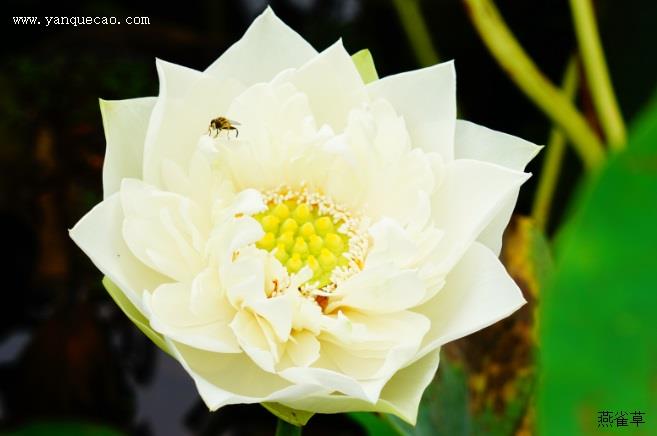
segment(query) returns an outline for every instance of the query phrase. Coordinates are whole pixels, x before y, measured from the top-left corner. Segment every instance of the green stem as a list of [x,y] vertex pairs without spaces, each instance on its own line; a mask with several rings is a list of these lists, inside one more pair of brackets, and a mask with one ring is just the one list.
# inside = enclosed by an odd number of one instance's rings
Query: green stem
[[598,167],[603,161],[605,157],[605,152],[601,142],[582,115],[561,91],[550,82],[541,72],[525,52],[506,25],[493,3],[489,0],[463,0],[468,8],[472,22],[490,51],[497,61],[519,87],[548,117],[562,129],[589,170]]
[[430,37],[426,23],[420,10],[418,0],[394,0],[393,2],[398,14],[411,46],[419,63],[422,67],[433,65],[439,62],[439,57]]
[[[566,139],[561,129],[557,127],[553,127],[550,133],[549,139],[546,148],[546,153],[540,175],[539,182],[532,209],[532,216],[536,224],[541,230],[545,231],[549,218],[553,196],[555,191],[561,166],[565,152]],[[577,57],[572,56],[567,65],[562,83],[562,88],[565,95],[572,101],[578,87],[578,62]]]
[[279,418],[277,424],[275,436],[300,436],[302,432],[302,427],[296,426],[291,424],[286,421]]
[[626,130],[612,86],[604,54],[600,40],[594,12],[591,0],[570,0],[571,8],[582,60],[593,102],[604,133],[611,147],[618,150],[624,148],[626,140]]

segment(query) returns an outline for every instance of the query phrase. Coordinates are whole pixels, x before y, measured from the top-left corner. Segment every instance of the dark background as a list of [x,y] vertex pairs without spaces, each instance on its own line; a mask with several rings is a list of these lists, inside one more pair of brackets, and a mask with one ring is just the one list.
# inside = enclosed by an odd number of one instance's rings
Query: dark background
[[[105,144],[97,98],[119,99],[158,94],[154,57],[203,70],[240,36],[267,2],[258,0],[145,3],[95,0],[62,4],[5,0],[0,65],[0,225],[1,239],[0,348],[0,430],[14,431],[37,421],[81,421],[112,427],[128,434],[148,435],[207,434],[271,434],[276,421],[259,406],[232,406],[210,415],[198,397],[191,381],[179,365],[157,349],[124,316],[101,287],[100,274],[68,238],[67,230],[102,197],[101,173]],[[462,3],[457,0],[421,1],[422,10],[441,60],[456,59],[460,117],[543,144],[547,138],[551,124],[513,85],[490,57],[470,23]],[[359,0],[282,0],[270,2],[276,13],[320,51],[342,36],[348,52],[371,49],[380,77],[419,67],[391,1]],[[597,3],[602,36],[617,94],[626,120],[630,120],[653,93],[656,84],[654,46],[657,41],[657,2],[650,0],[622,2],[608,0]],[[520,41],[546,75],[558,83],[575,43],[567,0],[497,0],[497,5]],[[149,16],[151,25],[58,26],[14,25],[12,16],[52,16]],[[557,192],[552,228],[559,223],[581,173],[577,158],[569,152]],[[362,434],[360,428],[347,418],[315,417],[306,431],[310,434]],[[529,212],[537,177],[523,187],[517,210],[521,213]],[[585,86],[578,99],[585,113],[592,114]],[[539,176],[541,157],[531,164],[528,170]]]

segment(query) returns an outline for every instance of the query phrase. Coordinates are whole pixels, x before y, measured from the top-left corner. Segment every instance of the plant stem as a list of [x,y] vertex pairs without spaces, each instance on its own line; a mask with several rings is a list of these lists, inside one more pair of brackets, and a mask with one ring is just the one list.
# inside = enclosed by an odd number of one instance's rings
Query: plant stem
[[420,65],[424,67],[433,65],[439,62],[439,57],[433,44],[425,21],[420,10],[418,0],[394,0],[393,3],[396,9],[411,46]]
[[603,130],[610,146],[616,150],[624,148],[626,140],[626,130],[613,89],[601,43],[591,0],[570,0],[570,3],[582,61],[595,108]]
[[591,170],[599,166],[604,160],[605,152],[601,142],[582,115],[558,88],[553,85],[541,72],[525,52],[506,25],[493,3],[489,0],[463,0],[469,11],[470,17],[481,38],[497,61],[510,77],[539,108],[554,122],[559,126],[568,137],[587,168]]
[[302,431],[302,427],[296,426],[291,424],[286,421],[279,418],[277,424],[275,436],[300,436]]
[[[546,153],[540,174],[540,178],[532,209],[532,216],[538,228],[545,231],[549,218],[553,196],[555,191],[562,162],[565,151],[566,139],[561,129],[556,126],[552,128],[546,148]],[[578,87],[578,61],[576,56],[572,56],[569,60],[564,75],[562,83],[562,88],[565,95],[572,101]]]

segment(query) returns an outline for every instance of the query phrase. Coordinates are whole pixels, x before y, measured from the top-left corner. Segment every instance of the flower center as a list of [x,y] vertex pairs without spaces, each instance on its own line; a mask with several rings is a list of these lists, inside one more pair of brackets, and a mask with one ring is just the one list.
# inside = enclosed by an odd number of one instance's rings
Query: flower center
[[358,227],[359,221],[343,209],[337,206],[325,196],[305,190],[295,191],[285,188],[280,188],[263,194],[268,210],[254,216],[262,226],[265,234],[257,243],[257,247],[271,252],[285,266],[289,273],[295,273],[307,266],[313,271],[313,277],[306,283],[315,289],[329,290],[337,282],[361,268],[367,245],[367,239],[361,236]]

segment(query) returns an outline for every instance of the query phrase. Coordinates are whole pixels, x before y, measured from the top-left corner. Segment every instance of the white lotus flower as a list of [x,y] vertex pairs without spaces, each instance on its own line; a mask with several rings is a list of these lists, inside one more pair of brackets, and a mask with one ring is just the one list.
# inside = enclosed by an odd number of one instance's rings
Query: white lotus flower
[[[522,171],[539,148],[523,140],[456,119],[454,64],[450,62],[385,78],[365,85],[340,41],[319,53],[267,9],[251,26],[244,36],[203,73],[158,60],[159,97],[101,102],[108,149],[103,173],[104,199],[71,229],[71,237],[165,338],[168,348],[192,377],[205,403],[212,410],[234,403],[276,402],[300,410],[328,413],[371,409],[394,414],[414,424],[420,398],[438,367],[440,346],[503,319],[525,303],[521,293],[498,260],[502,233],[510,217],[521,184],[530,176]],[[239,131],[207,131],[210,121],[220,115],[240,122]]]

